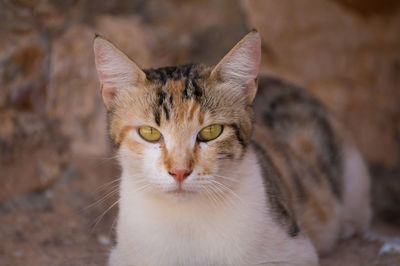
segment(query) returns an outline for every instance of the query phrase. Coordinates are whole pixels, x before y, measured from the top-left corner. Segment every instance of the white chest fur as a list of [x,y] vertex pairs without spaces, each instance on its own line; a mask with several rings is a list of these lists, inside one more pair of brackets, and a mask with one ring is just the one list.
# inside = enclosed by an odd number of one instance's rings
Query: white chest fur
[[271,218],[258,165],[252,152],[248,152],[245,158],[235,171],[236,177],[240,181],[234,188],[235,195],[216,204],[205,198],[197,198],[189,201],[175,202],[147,196],[139,192],[135,192],[131,179],[123,175],[121,185],[120,212],[119,221],[117,229],[117,245],[111,254],[110,265],[114,266],[131,265],[157,266],[162,265],[273,265],[277,263],[289,263],[301,265],[314,265],[316,261],[316,255],[308,240],[300,236],[296,239],[291,239]]

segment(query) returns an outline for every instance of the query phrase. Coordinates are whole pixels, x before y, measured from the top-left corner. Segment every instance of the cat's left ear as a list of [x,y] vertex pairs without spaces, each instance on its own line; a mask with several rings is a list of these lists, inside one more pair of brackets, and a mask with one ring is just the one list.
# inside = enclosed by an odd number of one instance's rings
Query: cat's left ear
[[101,87],[101,92],[104,103],[108,109],[111,109],[115,102],[116,95],[123,90],[126,90],[136,86],[141,82],[143,82],[146,78],[145,73],[139,68],[137,64],[130,59],[112,44],[100,36],[96,36],[94,43],[94,50],[96,67]]
[[239,89],[243,91],[248,100],[248,103],[252,103],[257,91],[257,79],[261,57],[261,39],[259,34],[255,29],[249,33],[231,49],[229,53],[222,59],[212,71],[210,76],[212,79],[216,79],[223,82],[233,84],[232,89]]

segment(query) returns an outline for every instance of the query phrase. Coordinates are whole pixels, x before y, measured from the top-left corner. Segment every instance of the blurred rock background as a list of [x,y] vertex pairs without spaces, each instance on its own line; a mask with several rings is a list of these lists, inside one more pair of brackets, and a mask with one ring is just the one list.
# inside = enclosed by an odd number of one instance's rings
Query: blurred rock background
[[[369,164],[373,177],[373,204],[377,220],[383,220],[400,227],[400,2],[396,0],[266,0],[119,0],[100,1],[88,0],[0,0],[0,235],[11,240],[10,245],[0,245],[0,265],[81,265],[100,265],[104,263],[109,243],[107,239],[114,216],[108,214],[94,235],[86,236],[91,222],[109,206],[115,194],[106,198],[88,212],[80,213],[81,209],[97,199],[92,190],[118,176],[118,169],[110,158],[112,154],[106,135],[105,111],[100,98],[92,51],[92,43],[95,32],[105,36],[144,68],[195,62],[214,64],[253,27],[262,34],[263,47],[262,73],[273,75],[305,87],[328,106],[348,127]],[[63,263],[62,249],[66,246],[74,247],[77,260]],[[92,252],[99,253],[94,261],[92,256],[81,257]],[[61,223],[64,229],[56,230]]]

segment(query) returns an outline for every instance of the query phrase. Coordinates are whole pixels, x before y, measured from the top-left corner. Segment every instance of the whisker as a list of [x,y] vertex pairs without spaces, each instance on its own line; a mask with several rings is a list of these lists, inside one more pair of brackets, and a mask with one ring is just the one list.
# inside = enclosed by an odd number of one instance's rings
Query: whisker
[[116,188],[115,189],[108,193],[104,196],[98,200],[93,203],[90,204],[82,209],[82,211],[84,211],[88,209],[97,205],[98,205],[103,202],[107,199],[111,197],[111,196],[116,194],[116,193],[120,191],[118,190],[120,189]]
[[119,199],[116,201],[108,208],[99,216],[98,217],[97,219],[96,217],[95,223],[92,228],[91,233],[91,235],[94,231],[94,230],[100,221],[102,220],[106,213],[110,211],[113,207],[119,203]]
[[231,190],[223,187],[218,184],[214,183],[215,187],[216,190],[220,191],[219,195],[222,201],[226,204],[229,204],[234,207],[236,202],[234,201],[235,197],[227,197],[223,194],[228,193],[228,195],[233,195]]
[[209,187],[210,189],[213,193],[215,196],[217,204],[218,202],[217,206],[221,206],[225,201],[220,189],[214,186],[211,186]]
[[221,187],[221,188],[226,190],[228,192],[234,196],[239,200],[242,202],[243,202],[241,198],[230,188],[223,184],[215,180],[211,180],[209,181],[213,183],[217,186]]
[[206,180],[203,180],[203,182],[198,182],[197,184],[201,185],[202,188],[206,190],[206,191],[213,199],[217,204],[214,205],[219,206],[223,203],[227,201],[228,199],[230,203],[234,203],[231,200],[224,197],[225,192],[229,193],[227,194],[232,194],[231,190],[225,186],[224,186],[219,182],[212,179],[212,176],[207,176],[210,178]]
[[213,176],[222,178],[233,182],[239,182],[239,180],[233,179],[233,178],[221,175],[213,174]]
[[96,187],[96,191],[100,191],[105,187],[115,183],[116,182],[120,181],[122,179],[119,177],[115,179],[113,179],[113,180],[102,185],[97,188]]
[[211,187],[204,186],[204,188],[206,192],[207,197],[208,197],[215,207],[218,207],[218,204],[217,199],[216,199],[214,194],[215,194],[211,188]]
[[137,188],[134,189],[139,192],[143,192],[152,190],[152,186],[149,184],[145,184]]

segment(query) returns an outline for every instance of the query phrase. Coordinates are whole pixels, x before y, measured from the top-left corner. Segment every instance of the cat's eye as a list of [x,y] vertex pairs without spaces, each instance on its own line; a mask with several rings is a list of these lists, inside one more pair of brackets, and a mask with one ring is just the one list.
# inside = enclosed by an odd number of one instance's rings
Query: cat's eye
[[151,142],[155,142],[161,139],[161,133],[156,129],[152,127],[148,126],[141,126],[138,131],[139,135],[145,140]]
[[197,137],[199,141],[206,142],[215,139],[220,136],[223,130],[223,126],[219,124],[212,124],[214,125],[210,125],[204,128],[199,132]]

